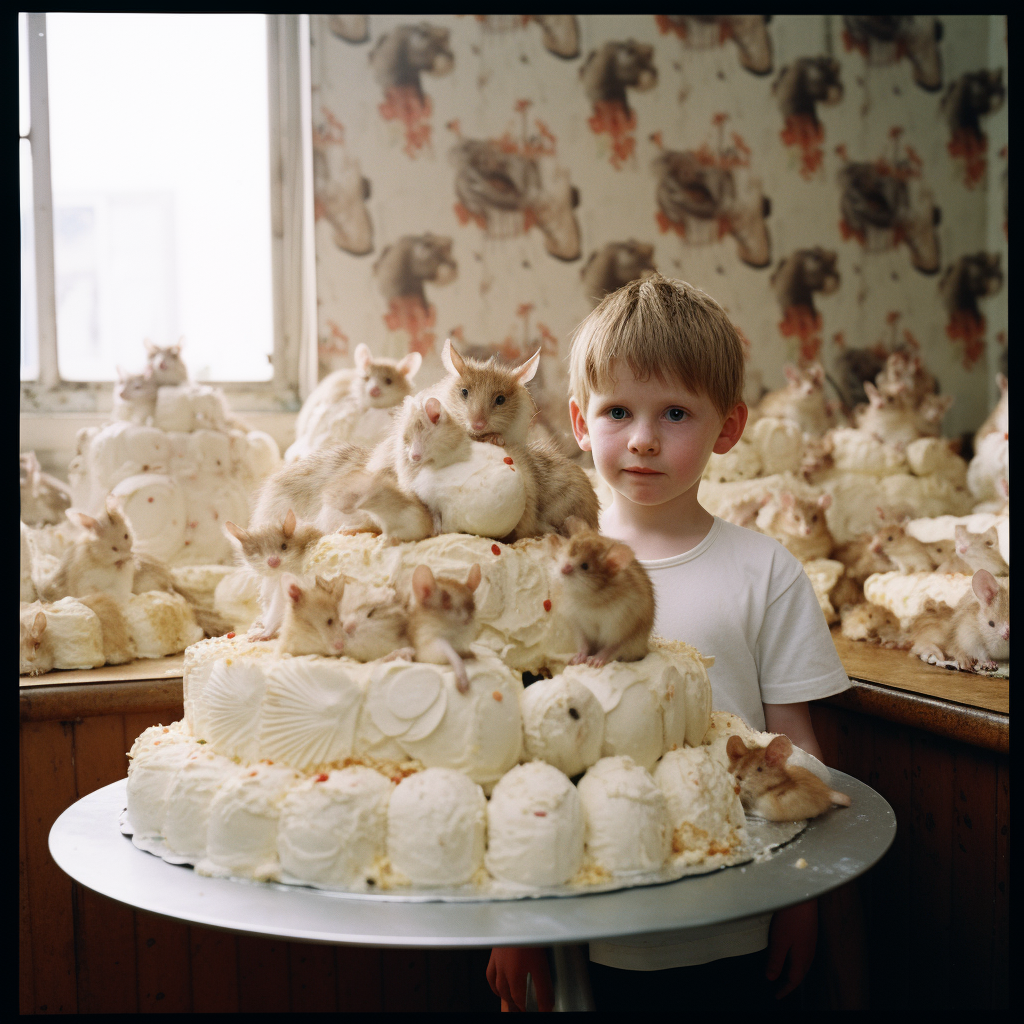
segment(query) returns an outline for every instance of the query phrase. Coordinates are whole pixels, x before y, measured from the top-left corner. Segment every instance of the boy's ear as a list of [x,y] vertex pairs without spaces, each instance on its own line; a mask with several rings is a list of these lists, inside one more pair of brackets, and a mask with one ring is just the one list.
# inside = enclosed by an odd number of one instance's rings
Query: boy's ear
[[591,451],[592,447],[587,426],[583,414],[578,405],[574,397],[570,397],[570,416],[574,435],[580,448],[585,451]]
[[729,412],[724,421],[718,438],[713,448],[713,452],[717,454],[723,454],[732,449],[742,436],[748,417],[748,409],[745,403],[740,402]]

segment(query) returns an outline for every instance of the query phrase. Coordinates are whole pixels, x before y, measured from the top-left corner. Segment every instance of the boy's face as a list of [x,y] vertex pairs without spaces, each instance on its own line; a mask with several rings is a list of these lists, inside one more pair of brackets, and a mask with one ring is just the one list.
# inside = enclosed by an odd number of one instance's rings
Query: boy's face
[[746,421],[747,408],[741,403],[724,418],[707,395],[692,392],[676,379],[637,381],[627,365],[617,360],[612,369],[615,382],[607,391],[591,394],[585,413],[572,400],[570,408],[575,436],[582,449],[592,451],[597,472],[614,490],[633,503],[658,506],[692,491],[694,496],[703,471],[712,452],[727,452],[739,439]]

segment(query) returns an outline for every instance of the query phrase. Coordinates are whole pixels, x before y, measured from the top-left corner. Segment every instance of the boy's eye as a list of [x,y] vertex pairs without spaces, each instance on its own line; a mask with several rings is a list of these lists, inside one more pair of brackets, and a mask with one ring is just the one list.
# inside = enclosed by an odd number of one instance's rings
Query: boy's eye
[[687,413],[683,409],[677,408],[668,409],[667,416],[671,422],[681,422],[686,417]]
[[623,420],[626,415],[626,410],[621,407],[614,407],[609,410],[608,415],[614,420]]
[[506,399],[504,395],[498,395],[495,399],[495,404],[499,406],[504,404]]
[[467,398],[469,393],[467,388],[462,388],[461,390],[461,394],[464,399]]

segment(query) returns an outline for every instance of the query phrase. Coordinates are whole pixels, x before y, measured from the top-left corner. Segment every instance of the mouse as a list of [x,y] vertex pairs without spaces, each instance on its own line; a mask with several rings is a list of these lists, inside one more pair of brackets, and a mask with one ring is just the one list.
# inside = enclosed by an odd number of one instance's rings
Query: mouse
[[342,621],[341,606],[345,584],[343,576],[329,582],[318,575],[312,585],[290,572],[282,572],[278,582],[284,601],[284,613],[276,649],[278,655],[306,655],[339,656],[346,651],[346,635]]
[[134,660],[137,655],[137,649],[120,605],[109,594],[95,591],[78,597],[79,602],[92,610],[99,620],[101,629],[102,647],[105,664],[112,665],[124,664]]
[[21,519],[26,525],[35,527],[62,523],[65,518],[65,512],[72,504],[70,489],[64,482],[53,476],[44,472],[34,451],[20,453],[19,459],[20,481],[20,501]]
[[857,429],[867,432],[883,443],[894,444],[900,443],[907,444],[922,436],[921,417],[916,406],[906,393],[895,394],[879,391],[871,381],[864,381],[864,389],[869,401],[857,407],[854,412],[854,421]]
[[735,777],[738,791],[744,809],[770,821],[796,821],[819,816],[834,806],[850,807],[852,801],[849,796],[835,790],[807,769],[786,763],[793,751],[792,742],[784,735],[775,736],[765,748],[747,746],[740,736],[732,734],[725,748],[730,761],[730,772]]
[[585,471],[561,452],[553,441],[534,441],[524,445],[506,444],[507,456],[524,474],[526,505],[523,515],[512,534],[503,540],[509,543],[518,539],[552,533],[568,536],[567,522],[571,519],[582,521],[589,528],[597,530],[600,510],[600,504],[593,486]]
[[954,549],[937,565],[936,572],[970,575],[980,569],[985,569],[997,577],[1009,576],[1009,568],[999,550],[998,532],[994,526],[981,534],[971,533],[963,524],[958,524],[955,529],[953,542],[945,541]]
[[550,533],[548,542],[551,559],[551,585],[553,601],[576,634],[578,651],[568,663],[600,667],[612,660],[635,661],[647,656],[655,611],[654,590],[647,572],[637,561],[633,551],[628,545],[604,536],[581,521],[570,518],[566,525],[568,537]]
[[428,507],[414,494],[407,493],[400,488],[393,473],[385,470],[371,478],[353,508],[366,514],[380,533],[391,543],[418,541],[434,535],[434,520]]
[[1008,377],[1002,373],[996,373],[996,380],[1000,393],[1000,397],[995,406],[974,435],[974,447],[976,452],[979,443],[983,437],[990,433],[1006,434],[1008,430]]
[[408,627],[409,623],[408,610],[399,600],[392,587],[373,588],[364,595],[356,608],[343,614],[343,623],[346,634],[346,655],[360,661],[365,662],[381,659],[386,661],[402,658],[413,659],[416,650],[410,644]]
[[462,693],[468,693],[469,683],[463,660],[474,656],[468,646],[476,639],[478,628],[475,618],[474,594],[483,578],[479,563],[474,563],[470,568],[465,584],[449,578],[436,578],[426,564],[417,565],[412,574],[408,626],[409,641],[415,652],[415,660],[435,664],[450,664],[455,675],[457,689]]
[[114,386],[112,410],[114,420],[126,420],[139,425],[147,425],[152,423],[156,410],[157,395],[159,386],[156,381],[145,373],[129,374],[117,366],[118,381]]
[[299,574],[306,549],[323,535],[313,524],[299,522],[293,510],[289,509],[277,525],[266,525],[246,530],[229,521],[224,524],[225,531],[235,543],[236,561],[250,570],[260,579],[260,598],[261,618],[249,631],[249,640],[267,640],[272,638],[282,625],[285,608],[284,595],[280,585],[281,575],[286,572]]
[[989,571],[982,569],[973,574],[971,587],[952,610],[945,606],[920,616],[911,624],[910,631],[913,638],[911,653],[925,660],[933,659],[942,662],[955,662],[959,669],[970,671],[976,668],[994,671],[1000,661],[1009,661],[1009,598],[1008,583],[1004,589]]
[[912,642],[901,628],[899,620],[884,607],[863,600],[840,609],[841,634],[851,640],[875,642],[884,648],[895,649],[908,649]]
[[938,384],[935,377],[926,370],[919,357],[900,351],[889,353],[884,366],[875,379],[875,386],[879,392],[899,397],[904,395],[915,408],[927,395],[936,393]]
[[777,540],[800,561],[829,557],[835,545],[834,539],[828,527],[825,512],[831,505],[831,496],[825,493],[814,499],[804,498],[787,491],[770,498],[757,513],[755,524],[758,530]]
[[366,344],[360,343],[354,351],[354,368],[337,370],[324,377],[305,401],[296,421],[296,443],[286,456],[289,460],[294,455],[336,442],[338,431],[334,424],[345,425],[369,409],[388,409],[401,405],[405,397],[414,393],[413,379],[423,363],[421,354],[413,351],[399,360],[382,357],[374,357]]
[[788,383],[783,388],[766,393],[756,407],[756,418],[773,417],[795,422],[805,434],[819,438],[829,429],[836,426],[835,408],[826,400],[824,388],[825,380],[824,369],[819,363],[801,370],[789,365],[783,369]]
[[279,468],[267,478],[254,496],[249,528],[261,528],[281,523],[290,510],[299,521],[317,526],[322,533],[330,533],[348,524],[346,518],[331,501],[325,500],[325,493],[336,494],[333,488],[349,474],[364,470],[371,453],[367,447],[347,444],[320,448]]
[[927,548],[923,543],[906,532],[905,526],[906,520],[902,519],[884,525],[873,536],[868,548],[872,554],[888,560],[896,570],[903,574],[932,571],[934,567],[932,556]]
[[189,603],[197,623],[209,637],[219,636],[232,630],[232,623],[214,610],[206,606],[203,600],[195,590],[179,581],[164,562],[154,557],[134,550],[132,555],[134,574],[132,593],[137,595],[151,591],[161,591],[178,594]]
[[189,375],[186,367],[180,356],[181,344],[164,347],[158,347],[146,339],[144,343],[147,354],[147,362],[144,372],[151,382],[158,386],[183,384],[189,382]]
[[462,357],[447,338],[440,355],[449,375],[437,386],[436,393],[451,412],[466,428],[473,440],[486,441],[499,445],[526,443],[530,425],[538,409],[525,385],[536,375],[540,360],[540,349],[518,366],[506,367],[499,364],[495,355],[485,361]]
[[52,670],[54,663],[54,655],[46,633],[47,621],[45,613],[40,609],[33,613],[31,607],[22,611],[20,622],[20,675],[41,675]]
[[56,572],[40,589],[40,596],[47,601],[55,601],[67,596],[77,597],[99,589],[122,601],[127,601],[132,592],[134,579],[133,540],[130,526],[121,513],[115,497],[107,496],[104,514],[97,518],[72,508],[66,510],[66,516],[72,523],[82,528],[82,532],[62,555]]

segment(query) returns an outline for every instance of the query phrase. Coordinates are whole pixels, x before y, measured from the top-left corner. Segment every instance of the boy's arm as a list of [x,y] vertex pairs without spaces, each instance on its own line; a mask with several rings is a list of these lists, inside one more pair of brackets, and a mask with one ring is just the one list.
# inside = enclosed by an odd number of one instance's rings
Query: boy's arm
[[790,704],[763,704],[767,732],[785,734],[795,745],[822,761],[822,751],[815,736],[807,702],[801,702]]

